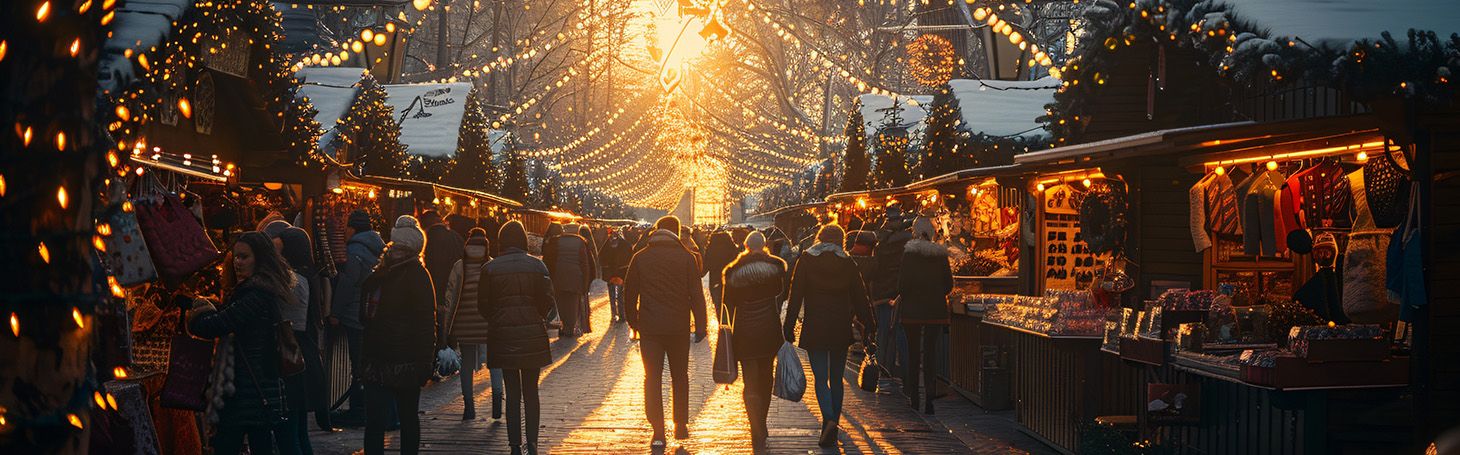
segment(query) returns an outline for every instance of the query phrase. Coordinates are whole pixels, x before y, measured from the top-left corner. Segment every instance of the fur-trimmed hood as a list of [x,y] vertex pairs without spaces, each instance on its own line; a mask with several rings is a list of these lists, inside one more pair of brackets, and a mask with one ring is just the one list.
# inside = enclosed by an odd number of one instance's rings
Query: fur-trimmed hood
[[761,285],[771,282],[782,280],[787,267],[783,260],[764,252],[742,252],[725,270],[726,285],[738,287],[747,287]]
[[946,258],[949,254],[948,247],[922,239],[914,239],[907,242],[905,246],[905,253],[928,257],[942,257]]
[[806,250],[805,253],[814,256],[819,256],[824,253],[831,253],[843,258],[848,258],[849,256],[842,246],[836,243],[822,242],[814,245]]

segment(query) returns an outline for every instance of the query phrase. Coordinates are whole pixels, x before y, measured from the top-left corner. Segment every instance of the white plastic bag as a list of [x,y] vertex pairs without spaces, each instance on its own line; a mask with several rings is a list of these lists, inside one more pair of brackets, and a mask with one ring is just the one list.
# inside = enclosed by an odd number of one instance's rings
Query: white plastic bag
[[777,355],[777,361],[773,391],[774,396],[790,401],[801,402],[806,389],[806,377],[795,348],[790,342],[784,342]]
[[461,356],[456,350],[450,347],[444,347],[437,352],[436,361],[436,372],[439,377],[444,378],[456,373],[461,370]]

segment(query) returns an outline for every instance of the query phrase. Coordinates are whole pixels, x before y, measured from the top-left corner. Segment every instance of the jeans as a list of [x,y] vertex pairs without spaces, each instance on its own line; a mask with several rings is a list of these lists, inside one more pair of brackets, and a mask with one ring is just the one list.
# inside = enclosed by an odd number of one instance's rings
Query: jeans
[[814,382],[814,388],[818,405],[822,416],[824,427],[828,422],[835,426],[839,421],[842,408],[844,389],[843,381],[847,355],[847,347],[834,350],[814,350],[808,351],[809,362],[812,370]]
[[624,314],[622,306],[622,296],[623,286],[610,283],[607,288],[611,309],[611,317],[615,320],[624,320]]
[[895,342],[897,325],[892,321],[895,309],[890,303],[884,301],[874,305],[876,321],[876,355],[880,366],[890,374],[895,373],[898,360],[897,354],[899,345]]
[[555,293],[556,302],[558,309],[558,314],[561,318],[562,326],[559,333],[559,337],[572,336],[576,336],[582,333],[579,318],[581,314],[580,307],[582,304],[583,294],[575,292],[566,292],[560,291]]
[[526,444],[534,449],[538,441],[540,422],[539,382],[540,369],[503,369],[507,404],[507,420],[509,432],[509,445],[514,448],[523,446],[523,420],[522,411],[525,406],[526,412]]
[[307,416],[311,406],[312,397],[309,388],[312,377],[311,365],[309,361],[308,348],[302,348],[310,342],[305,332],[295,331],[296,340],[300,340],[301,350],[305,352],[306,368],[304,372],[290,376],[284,378],[288,425],[290,425],[298,452],[303,455],[313,455],[312,448],[308,434]]
[[361,358],[363,351],[363,328],[353,328],[342,326],[348,346],[348,354],[350,362],[352,379],[351,388],[346,392],[349,396],[349,408],[352,413],[358,413],[364,410],[366,402],[363,382],[360,382],[359,374],[362,370]]
[[[933,402],[932,391],[936,379],[937,341],[942,325],[904,324],[903,328],[907,335],[908,353],[903,371],[902,391],[909,397],[912,408],[920,409],[919,394],[920,387],[923,393],[922,409],[927,413],[933,413]],[[921,372],[921,382],[918,381]]]
[[662,436],[665,430],[662,382],[666,357],[670,368],[674,421],[677,426],[688,425],[688,361],[690,342],[685,335],[646,335],[641,335],[640,351],[645,369],[645,393],[646,415],[654,430],[655,436]]
[[764,442],[768,436],[767,423],[768,412],[771,401],[774,376],[774,357],[759,359],[744,359],[740,361],[744,384],[743,393],[743,398],[749,422],[751,439],[753,443]]
[[[475,410],[474,387],[474,375],[481,362],[481,355],[485,353],[486,345],[461,343],[462,369],[460,378],[462,394],[464,402],[464,410],[468,413],[474,414]],[[496,419],[502,416],[502,406],[504,390],[503,373],[502,369],[489,369],[489,381],[491,390],[492,408],[492,418]]]
[[366,411],[366,421],[364,450],[366,455],[384,454],[384,436],[391,419],[391,409],[398,411],[400,422],[400,452],[404,455],[413,455],[419,452],[421,434],[418,410],[421,387],[394,387],[377,384],[371,384],[365,388],[367,398]]
[[212,440],[215,455],[235,455],[241,453],[246,436],[248,442],[249,452],[253,455],[279,454],[284,455],[296,455],[300,453],[292,422],[285,421],[277,424],[273,427],[243,427],[223,425],[219,427]]

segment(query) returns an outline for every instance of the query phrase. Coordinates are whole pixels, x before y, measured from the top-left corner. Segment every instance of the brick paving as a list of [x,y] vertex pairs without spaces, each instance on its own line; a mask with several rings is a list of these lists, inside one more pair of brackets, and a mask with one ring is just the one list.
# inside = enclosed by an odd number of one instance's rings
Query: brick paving
[[[607,299],[601,281],[593,294],[593,332],[576,339],[558,339],[552,344],[554,363],[543,370],[541,385],[542,423],[540,442],[543,453],[566,454],[649,453],[650,427],[643,413],[643,370],[636,341],[631,341],[626,324],[611,325]],[[855,370],[851,360],[846,371],[846,389],[840,450],[818,449],[819,413],[811,389],[801,403],[773,399],[769,420],[769,453],[928,454],[1055,453],[1017,430],[1007,414],[988,414],[958,396],[940,399],[938,416],[925,416],[913,410],[896,390],[896,381],[884,379],[882,393],[868,393],[855,387]],[[710,368],[715,340],[713,336],[691,348],[690,439],[669,441],[668,454],[729,454],[750,452],[749,433],[741,396],[741,383],[725,386],[712,383]],[[476,382],[477,420],[461,421],[463,403],[457,377],[429,385],[422,395],[422,452],[508,454],[505,424],[490,422],[490,397],[486,370],[478,370]],[[358,452],[363,438],[361,428],[328,433],[311,431],[316,454],[341,454]],[[665,375],[666,419],[670,402],[668,374]],[[802,363],[808,377],[812,376],[802,351]],[[388,446],[394,445],[396,434],[388,434]]]

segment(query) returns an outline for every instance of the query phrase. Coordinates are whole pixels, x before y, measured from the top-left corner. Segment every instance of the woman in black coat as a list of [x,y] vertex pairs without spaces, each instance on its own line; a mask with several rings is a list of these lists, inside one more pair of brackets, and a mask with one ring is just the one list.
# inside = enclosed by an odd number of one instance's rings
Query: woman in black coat
[[[948,295],[954,287],[948,251],[945,246],[934,242],[936,231],[929,217],[918,217],[913,224],[913,239],[905,244],[897,282],[898,296],[898,316],[906,336],[908,348],[903,377],[903,391],[907,394],[914,409],[923,408],[925,413],[933,414],[933,403],[929,385],[934,379],[934,361],[937,357],[937,336],[949,325]],[[919,402],[918,391],[923,388],[923,401]],[[919,384],[920,372],[923,383]]]
[[366,407],[365,454],[370,455],[383,453],[385,429],[389,422],[389,409],[393,404],[399,415],[401,454],[417,454],[420,443],[419,399],[422,388],[431,377],[436,347],[436,302],[431,277],[422,261],[422,251],[426,243],[424,234],[413,217],[405,214],[396,220],[384,258],[363,284],[365,295],[378,294],[378,301],[372,311],[368,309],[364,332],[361,379],[366,383]]
[[[488,367],[502,370],[505,381],[509,442],[513,454],[537,454],[540,413],[538,386],[540,370],[552,362],[546,322],[550,311],[555,306],[554,291],[546,265],[540,260],[528,254],[526,233],[520,221],[511,221],[503,225],[499,234],[500,254],[483,266],[478,284],[477,303],[479,312],[488,322]],[[524,446],[522,408],[526,408],[526,442]]]
[[783,329],[786,341],[795,340],[794,329],[797,317],[804,306],[805,314],[799,346],[807,351],[814,378],[816,395],[823,419],[822,433],[819,443],[820,447],[835,447],[843,394],[842,370],[846,360],[848,347],[853,341],[852,323],[854,318],[862,327],[863,333],[870,333],[873,326],[868,294],[856,264],[842,247],[845,235],[841,227],[828,223],[817,234],[817,243],[800,255],[796,262],[792,273],[787,314]]
[[733,324],[733,339],[732,344],[735,360],[739,361],[744,377],[743,397],[749,421],[752,446],[757,449],[764,447],[767,436],[767,419],[773,383],[773,364],[783,338],[777,336],[781,326],[778,297],[782,292],[787,271],[785,262],[769,253],[765,246],[765,237],[758,231],[747,236],[745,249],[724,270],[721,276],[724,282],[722,302]]
[[292,292],[294,276],[267,236],[259,232],[247,232],[234,243],[232,254],[233,270],[238,281],[221,310],[201,298],[188,313],[187,326],[193,335],[204,338],[226,338],[220,345],[219,352],[232,352],[232,393],[224,399],[212,445],[216,454],[226,455],[240,453],[246,436],[253,454],[298,454],[298,437],[285,415],[284,385],[279,369],[280,358],[275,336],[275,323],[281,318],[279,308],[281,304],[297,304]]
[[717,315],[723,314],[722,307],[722,292],[724,278],[721,274],[729,264],[736,260],[739,252],[737,247],[729,233],[722,230],[709,235],[708,244],[705,248],[704,263],[709,276],[709,287]]

